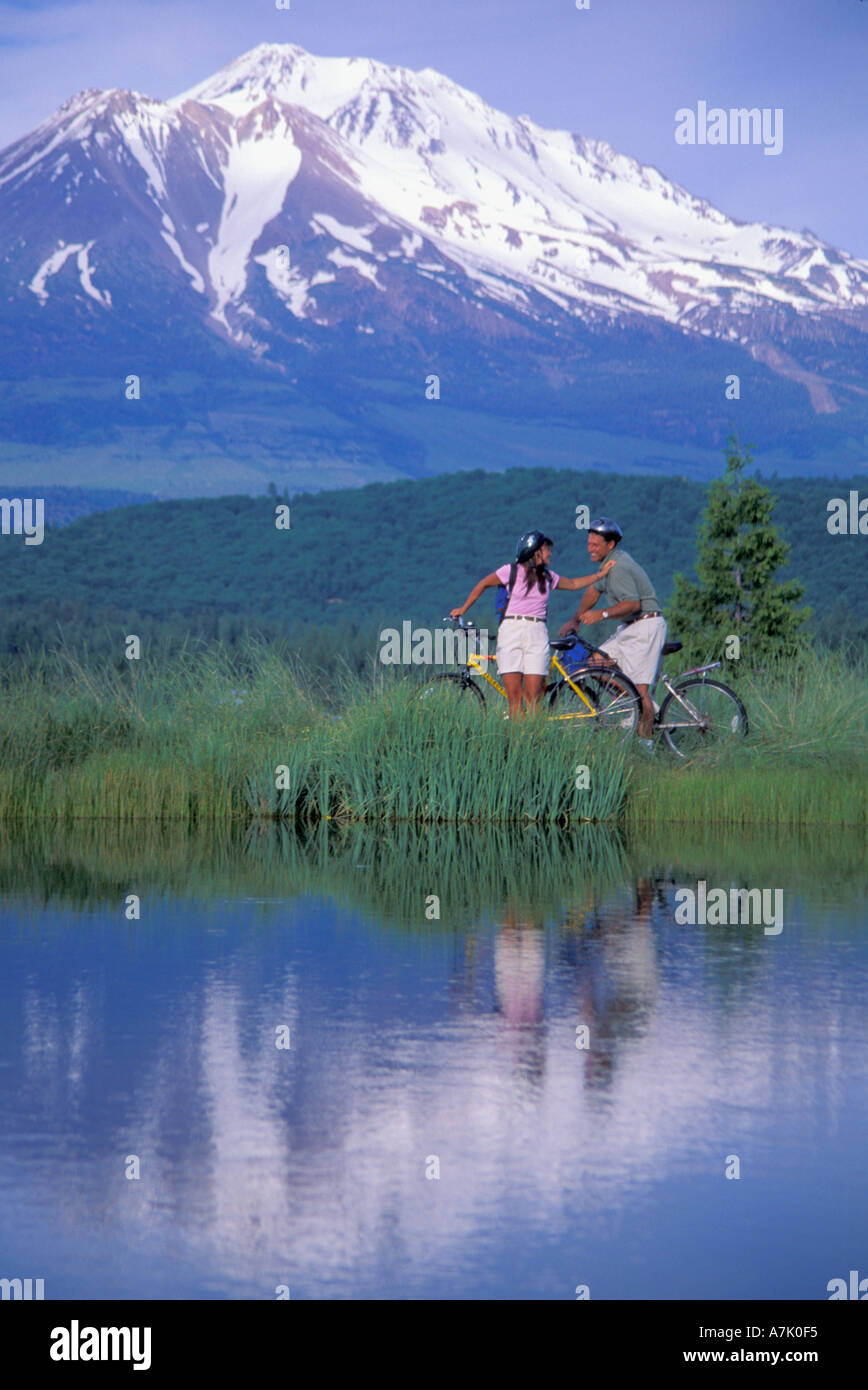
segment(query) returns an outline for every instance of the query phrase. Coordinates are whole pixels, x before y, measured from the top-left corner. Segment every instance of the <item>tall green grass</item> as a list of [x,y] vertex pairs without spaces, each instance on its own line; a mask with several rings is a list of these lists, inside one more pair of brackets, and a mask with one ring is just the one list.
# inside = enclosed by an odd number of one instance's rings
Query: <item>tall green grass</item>
[[[504,723],[501,710],[467,707],[448,690],[431,703],[418,704],[416,684],[384,675],[364,684],[344,669],[324,690],[300,668],[261,647],[249,647],[240,671],[218,647],[168,663],[129,662],[124,669],[85,665],[63,654],[6,681],[1,742],[0,819],[67,821],[83,817],[214,822],[257,815],[311,823],[326,819],[468,823],[609,821],[618,815],[630,780],[626,749],[589,730],[536,718]],[[589,767],[589,787],[576,789],[576,766]]]
[[[414,699],[418,686],[385,670],[363,682],[344,669],[323,685],[293,661],[253,642],[233,661],[221,647],[193,648],[172,659],[97,665],[61,652],[18,669],[3,679],[0,727],[0,821],[142,820],[213,824],[264,817],[311,825],[324,821],[563,825],[599,820],[639,830],[661,824],[866,827],[868,817],[868,673],[833,655],[811,656],[738,679],[752,725],[749,740],[681,762],[659,745],[653,758],[646,758],[633,739],[624,744],[583,722],[566,724],[537,717],[506,723],[502,702],[489,702],[484,710],[448,690],[424,705]],[[585,765],[590,785],[577,789],[576,772]]]
[[218,820],[246,815],[245,778],[259,757],[265,741],[320,714],[313,692],[307,691],[291,665],[272,656],[267,649],[252,646],[239,670],[221,648],[193,649],[172,662],[128,662],[121,670],[106,664],[86,666],[66,653],[56,654],[5,680],[0,727],[0,819],[75,818]]
[[[484,710],[446,690],[421,705],[415,684],[401,682],[375,692],[355,686],[340,717],[311,728],[297,740],[272,741],[268,756],[248,781],[248,803],[251,811],[291,820],[314,821],[330,817],[369,821],[484,823],[531,822],[556,824],[614,819],[623,803],[629,777],[626,749],[584,727],[566,727],[539,717],[509,724],[498,707]],[[576,768],[587,766],[589,787],[577,788]]]
[[806,652],[794,660],[774,663],[732,680],[748,712],[751,733],[745,742],[715,750],[684,762],[672,757],[656,757],[650,765],[637,764],[623,820],[628,827],[641,830],[661,823],[792,827],[864,827],[868,824],[868,671],[863,660],[854,665],[839,654]]

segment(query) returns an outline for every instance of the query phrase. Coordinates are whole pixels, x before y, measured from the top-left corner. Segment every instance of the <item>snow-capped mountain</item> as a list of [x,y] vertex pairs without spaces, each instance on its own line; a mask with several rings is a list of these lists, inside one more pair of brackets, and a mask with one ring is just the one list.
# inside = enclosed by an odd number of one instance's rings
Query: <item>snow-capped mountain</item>
[[191,100],[218,107],[241,121],[254,109],[291,103],[313,113],[366,157],[364,186],[387,216],[408,224],[418,236],[413,252],[420,260],[420,236],[477,283],[477,292],[531,313],[541,309],[534,292],[568,313],[616,315],[635,311],[701,330],[749,333],[747,320],[756,308],[788,305],[801,312],[868,308],[868,266],[833,250],[808,233],[794,234],[773,226],[738,223],[649,168],[579,135],[542,129],[525,116],[512,119],[429,68],[418,74],[366,60],[317,59],[297,48],[262,45],[176,100],[175,107]]
[[294,45],[265,45],[253,49],[210,78],[167,102],[121,90],[80,92],[38,128],[0,154],[0,368],[16,376],[25,357],[34,371],[56,370],[72,356],[96,363],[138,353],[172,366],[206,361],[211,354],[288,376],[303,356],[367,339],[372,349],[449,353],[460,340],[465,355],[482,344],[489,366],[520,347],[526,362],[562,363],[587,354],[588,335],[636,333],[717,342],[739,348],[807,388],[806,408],[832,413],[859,388],[854,343],[864,355],[868,322],[868,266],[806,233],[736,221],[648,167],[580,134],[541,129],[528,116],[509,117],[430,68],[417,73],[365,59],[316,58]]
[[[211,326],[258,353],[269,352],[269,315],[328,325],[345,310],[332,308],[336,285],[364,290],[374,318],[380,315],[376,297],[406,294],[406,273],[494,310],[505,306],[533,321],[581,317],[586,323],[634,314],[749,343],[786,308],[802,315],[851,313],[868,322],[868,266],[804,233],[734,221],[648,167],[578,135],[539,128],[527,117],[511,118],[429,68],[417,74],[368,60],[315,57],[292,45],[262,45],[168,103],[120,91],[82,93],[64,105],[56,116],[0,155],[4,245],[24,274],[18,282],[39,305],[68,292],[110,315],[117,306],[117,267],[110,264],[130,234],[148,242],[177,286],[191,289]],[[42,227],[21,242],[14,233],[32,219]]]

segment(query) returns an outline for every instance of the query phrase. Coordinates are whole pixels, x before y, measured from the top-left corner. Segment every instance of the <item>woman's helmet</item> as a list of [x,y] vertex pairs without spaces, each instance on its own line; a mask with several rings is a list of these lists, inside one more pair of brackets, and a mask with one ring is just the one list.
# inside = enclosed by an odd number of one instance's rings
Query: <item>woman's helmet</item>
[[522,535],[517,542],[516,553],[516,559],[518,563],[527,563],[542,545],[552,545],[553,543],[542,531],[532,530]]

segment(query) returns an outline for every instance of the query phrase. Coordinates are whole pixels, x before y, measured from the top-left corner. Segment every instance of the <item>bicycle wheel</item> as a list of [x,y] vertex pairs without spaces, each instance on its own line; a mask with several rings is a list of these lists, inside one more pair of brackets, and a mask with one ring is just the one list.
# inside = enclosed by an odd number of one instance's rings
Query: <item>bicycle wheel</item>
[[743,705],[734,692],[722,683],[697,677],[679,682],[663,701],[657,721],[669,747],[679,756],[685,757],[722,740],[738,740],[748,733],[748,717]]
[[417,698],[421,703],[437,698],[437,693],[443,691],[451,686],[456,696],[475,696],[477,701],[484,706],[485,700],[484,693],[471,677],[457,673],[446,673],[434,677],[422,687]]
[[567,681],[562,679],[554,686],[549,699],[551,717],[571,723],[590,721],[591,727],[608,729],[624,736],[632,734],[638,725],[641,708],[640,696],[633,682],[619,670],[584,667],[571,674],[571,680],[581,690],[584,701]]

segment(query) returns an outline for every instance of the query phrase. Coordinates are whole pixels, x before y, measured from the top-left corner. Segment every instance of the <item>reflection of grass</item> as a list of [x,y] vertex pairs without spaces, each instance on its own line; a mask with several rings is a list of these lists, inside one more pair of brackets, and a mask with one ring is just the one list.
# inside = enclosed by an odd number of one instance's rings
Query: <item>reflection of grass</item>
[[[868,683],[864,669],[848,668],[834,656],[812,657],[741,679],[740,689],[752,722],[747,743],[679,763],[660,746],[651,761],[585,723],[559,724],[542,718],[507,724],[498,705],[482,710],[448,690],[424,706],[413,701],[414,685],[382,672],[366,684],[344,673],[324,691],[268,648],[251,646],[237,666],[220,647],[192,650],[168,661],[123,662],[123,670],[84,664],[63,655],[14,671],[4,682],[0,820],[61,821],[92,817],[123,822],[144,820],[218,824],[264,816],[312,825],[326,819],[369,823],[568,824],[584,820],[619,821],[629,830],[663,825],[865,826],[868,821]],[[588,789],[576,790],[575,771],[583,763],[591,770]]]
[[735,881],[747,885],[798,885],[799,895],[807,900],[858,905],[868,897],[868,863],[864,833],[858,829],[804,828],[800,830],[773,828],[758,836],[747,828],[735,826],[720,827],[711,834],[700,825],[693,827],[659,825],[630,834],[627,857],[631,870],[673,877],[685,885],[704,877],[708,883],[720,884]]
[[[242,828],[225,826],[195,828],[144,821],[128,826],[116,821],[101,821],[90,819],[59,826],[43,820],[8,828],[0,840],[0,893],[25,896],[39,904],[58,902],[84,909],[108,902],[120,904],[128,893],[204,897],[227,895],[239,890],[239,866],[244,864]],[[254,891],[276,896],[285,889],[285,877],[262,875],[257,880]]]
[[435,894],[440,900],[440,923],[445,924],[511,908],[540,918],[559,912],[565,900],[586,899],[623,881],[627,869],[618,832],[588,825],[571,829],[532,827],[439,827],[428,830],[402,824],[386,829],[348,825],[299,828],[263,820],[247,828],[227,830],[90,822],[58,828],[44,824],[22,827],[0,842],[0,893],[90,907],[106,901],[120,905],[128,892],[202,898],[248,896],[282,900],[304,893],[325,895],[385,919],[436,931],[438,919],[425,917],[426,898]]
[[426,903],[431,894],[439,898],[440,920],[444,925],[491,913],[513,912],[539,922],[561,911],[566,900],[588,899],[622,882],[626,873],[623,845],[616,831],[588,825],[574,828],[512,827],[439,827],[427,831],[405,823],[379,832],[361,827],[346,827],[326,841],[320,836],[305,842],[286,824],[248,832],[248,858],[261,865],[282,865],[294,882],[312,872],[311,888],[338,898],[357,910],[372,911],[384,920],[436,930],[436,919],[426,919]]
[[[863,837],[857,832],[824,837],[783,835],[766,839],[735,830],[711,837],[658,827],[650,837],[633,837],[627,844],[609,827],[373,827],[353,825],[300,828],[262,821],[248,827],[191,828],[143,822],[135,826],[91,821],[60,827],[42,823],[20,827],[0,839],[0,893],[42,904],[53,902],[89,909],[108,902],[120,909],[126,895],[208,899],[248,897],[284,901],[302,894],[318,894],[404,928],[434,931],[471,920],[509,915],[540,923],[591,908],[615,888],[640,878],[666,876],[688,884],[703,876],[710,883],[778,884],[806,899],[860,904],[868,889]],[[430,894],[440,898],[440,919],[425,917]]]

